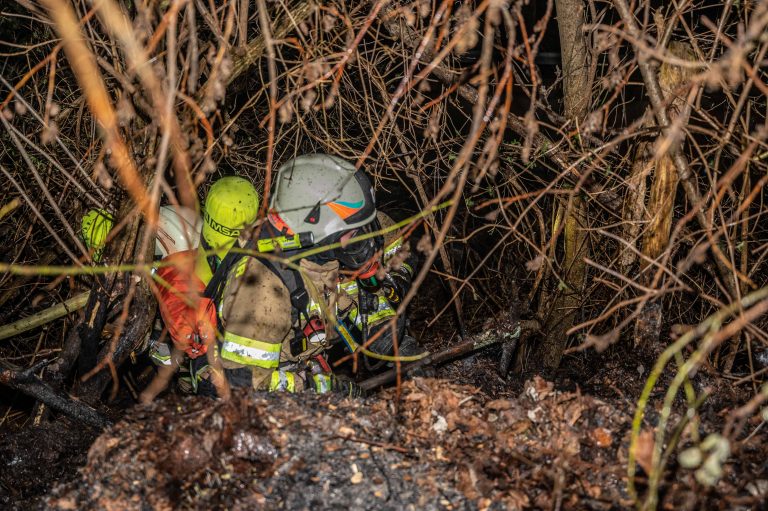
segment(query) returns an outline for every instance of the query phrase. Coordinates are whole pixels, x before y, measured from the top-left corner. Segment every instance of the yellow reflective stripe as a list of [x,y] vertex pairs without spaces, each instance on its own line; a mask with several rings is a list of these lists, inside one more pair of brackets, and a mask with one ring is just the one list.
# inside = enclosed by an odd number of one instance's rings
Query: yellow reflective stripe
[[234,277],[237,278],[241,276],[245,273],[247,262],[248,264],[248,258],[244,258],[239,261],[234,270]]
[[328,393],[331,389],[331,376],[326,374],[319,374],[313,375],[313,380],[315,384],[315,389],[318,394]]
[[383,258],[385,262],[394,255],[398,251],[402,248],[403,238],[399,237],[385,248]]
[[227,360],[246,365],[250,365],[265,368],[276,368],[279,364],[281,344],[277,343],[271,343],[249,339],[237,335],[230,332],[225,332],[224,339],[221,349],[221,357]]
[[380,320],[386,318],[391,317],[396,315],[395,311],[389,308],[387,309],[381,310],[375,313],[368,316],[368,320],[369,324],[375,323]]
[[[385,318],[391,317],[396,315],[395,310],[390,305],[389,301],[384,296],[378,296],[378,302],[377,311],[367,316],[368,323],[371,324]],[[348,316],[350,320],[354,322],[355,325],[359,326],[361,322],[356,306],[350,311]]]
[[295,374],[292,372],[280,370],[278,371],[273,371],[271,375],[269,389],[270,392],[279,391],[295,392]]
[[279,353],[281,350],[281,343],[273,343],[255,340],[240,336],[231,332],[225,332],[224,336],[224,340],[233,342],[245,346],[258,349],[272,353]]
[[229,346],[225,343],[222,347],[221,352],[221,357],[226,360],[240,364],[260,367],[267,369],[273,369],[279,366],[279,360],[275,361],[269,360],[262,360],[254,357],[249,353],[243,353],[242,350],[235,346]]
[[154,360],[163,365],[170,366],[171,364],[171,359],[170,355],[163,356],[158,353],[154,353],[149,356]]
[[321,308],[319,304],[313,300],[310,299],[307,309],[308,316],[311,317],[315,315],[320,316],[321,314]]

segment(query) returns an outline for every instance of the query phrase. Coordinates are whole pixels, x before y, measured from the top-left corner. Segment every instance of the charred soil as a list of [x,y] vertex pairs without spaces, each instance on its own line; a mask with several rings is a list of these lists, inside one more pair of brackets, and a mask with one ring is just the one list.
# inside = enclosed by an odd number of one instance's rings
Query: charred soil
[[[239,391],[229,403],[171,395],[151,406],[132,408],[124,419],[101,434],[87,452],[87,461],[77,477],[71,477],[80,459],[59,459],[60,466],[69,466],[69,476],[34,504],[41,509],[462,509],[622,509],[632,506],[626,487],[627,449],[632,407],[618,394],[602,399],[574,391],[559,391],[553,384],[535,376],[514,396],[493,398],[474,386],[450,384],[446,380],[418,378],[366,399],[344,399],[334,396],[268,394]],[[662,490],[666,508],[751,509],[761,507],[765,489],[757,485],[768,478],[765,452],[766,434],[759,430],[739,446],[739,455],[726,466],[726,475],[714,489],[706,492],[696,485],[692,473],[672,466]]]

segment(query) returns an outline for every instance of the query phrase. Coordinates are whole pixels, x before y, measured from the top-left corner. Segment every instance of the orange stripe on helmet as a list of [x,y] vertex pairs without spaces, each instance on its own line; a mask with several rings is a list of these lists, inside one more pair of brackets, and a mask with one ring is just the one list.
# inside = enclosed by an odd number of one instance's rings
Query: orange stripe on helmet
[[352,215],[362,208],[354,208],[347,206],[334,202],[330,202],[326,204],[329,208],[341,218],[345,220]]

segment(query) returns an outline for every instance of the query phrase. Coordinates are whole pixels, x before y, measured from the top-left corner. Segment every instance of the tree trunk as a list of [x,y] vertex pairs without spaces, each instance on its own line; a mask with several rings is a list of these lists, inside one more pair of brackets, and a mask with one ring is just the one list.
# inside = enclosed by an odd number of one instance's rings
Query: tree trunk
[[570,120],[581,121],[586,117],[590,106],[591,96],[591,79],[589,75],[588,54],[583,28],[585,13],[583,0],[555,0],[561,51],[561,59],[563,71],[564,103],[566,117]]
[[563,279],[553,283],[556,288],[554,301],[542,301],[542,307],[546,307],[545,338],[539,349],[541,362],[545,369],[553,370],[558,367],[567,343],[567,331],[573,325],[582,300],[586,271],[585,257],[587,256],[588,238],[586,229],[587,221],[587,213],[586,202],[580,196],[574,196],[570,210],[566,211],[564,231],[564,253],[561,265]]
[[[649,171],[642,176],[652,175],[652,180],[645,218],[647,225],[642,237],[642,253],[644,257],[640,261],[640,269],[646,268],[651,260],[657,259],[668,249],[677,190],[680,179],[672,157],[666,151],[661,158],[651,160]],[[659,69],[658,78],[668,109],[668,113],[671,123],[682,125],[687,123],[687,117],[680,117],[687,98],[678,96],[675,91],[683,86],[691,78],[692,70],[665,63]],[[634,336],[635,345],[643,352],[649,351],[654,354],[657,350],[662,326],[662,310],[660,302],[653,302],[646,305],[635,323]],[[689,43],[673,42],[669,45],[668,52],[679,59],[694,61],[695,56]],[[645,272],[642,284],[653,285],[650,281],[654,272]],[[657,143],[664,143],[667,137],[662,135]],[[641,149],[639,153],[644,154],[647,150]]]
[[[643,236],[643,254],[654,260],[665,251],[669,242],[674,205],[679,179],[674,163],[669,155],[665,153],[656,163],[647,210],[651,216],[649,225]],[[675,95],[675,90],[684,85],[690,78],[693,71],[665,63],[659,69],[659,83],[664,94],[665,100],[669,105],[669,118],[674,123],[687,123],[687,118],[679,118],[680,113],[687,98]],[[695,56],[689,43],[673,42],[668,49],[669,53],[678,58],[685,60],[695,61]],[[647,265],[647,261],[641,261],[641,266]]]
[[[542,306],[550,309],[543,316],[547,318],[544,329],[546,336],[541,347],[541,360],[545,368],[552,370],[558,367],[567,343],[567,332],[573,324],[580,304],[586,275],[587,237],[586,231],[587,211],[587,203],[575,195],[565,217],[565,247],[563,260],[560,266],[564,282],[556,282],[557,290],[551,308],[542,300]],[[565,115],[568,119],[574,121],[574,127],[586,117],[590,106],[591,94],[591,79],[589,71],[587,46],[583,30],[585,12],[583,0],[555,0],[562,58]]]

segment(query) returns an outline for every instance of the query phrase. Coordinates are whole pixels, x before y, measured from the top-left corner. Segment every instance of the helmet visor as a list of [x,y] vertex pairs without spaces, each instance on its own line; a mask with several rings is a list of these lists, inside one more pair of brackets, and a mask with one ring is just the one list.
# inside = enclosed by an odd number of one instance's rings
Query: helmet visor
[[[342,246],[318,254],[312,258],[314,262],[321,264],[334,260],[338,261],[341,268],[354,271],[364,267],[376,254],[383,246],[383,238],[380,234],[373,237],[362,240],[353,241],[346,243]],[[381,229],[377,218],[360,228],[342,232],[325,243],[332,243],[341,242],[375,232]]]

